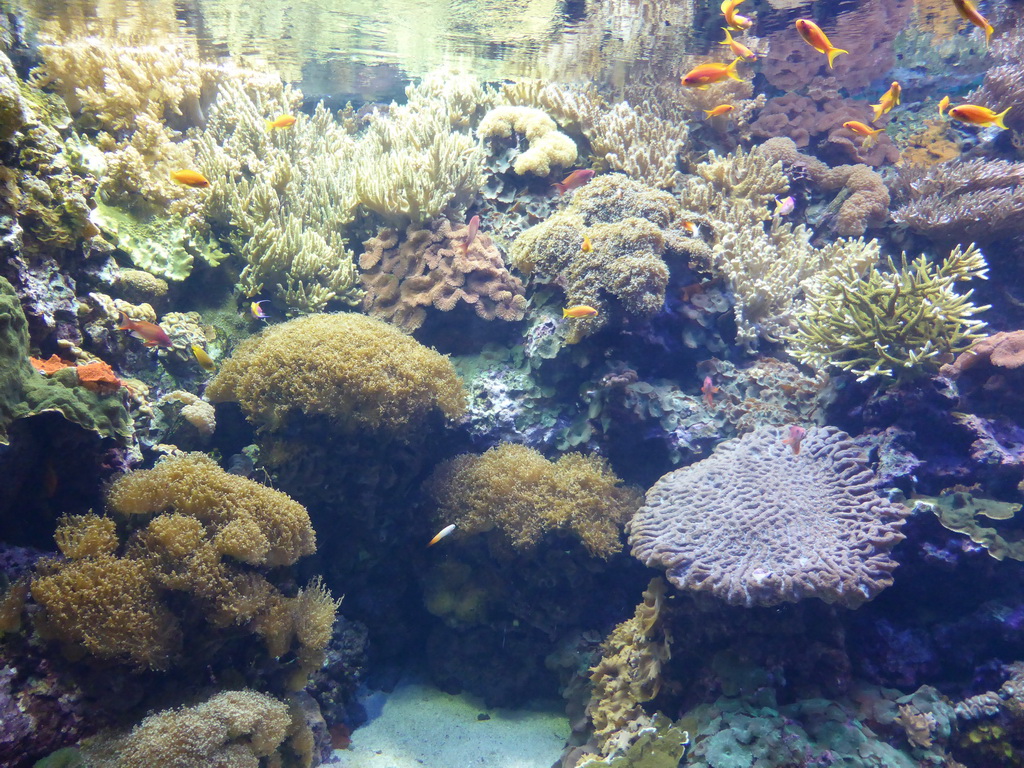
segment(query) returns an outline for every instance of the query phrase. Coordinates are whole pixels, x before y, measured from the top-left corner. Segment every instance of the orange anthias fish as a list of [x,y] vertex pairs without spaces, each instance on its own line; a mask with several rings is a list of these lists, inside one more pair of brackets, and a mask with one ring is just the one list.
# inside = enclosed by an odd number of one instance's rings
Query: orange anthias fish
[[707,407],[710,409],[714,407],[714,402],[713,395],[719,391],[719,387],[714,385],[710,376],[706,376],[704,380],[701,389],[701,393],[703,394]]
[[291,127],[297,122],[297,118],[295,116],[288,114],[281,114],[276,119],[264,121],[268,130],[277,129],[283,129]]
[[552,186],[562,194],[582,186],[589,182],[595,176],[595,171],[591,169],[582,169],[571,172],[562,182],[555,182]]
[[729,27],[723,27],[726,36],[725,40],[718,44],[729,46],[734,55],[748,62],[753,62],[757,60],[757,54],[741,43],[733,39]]
[[957,11],[963,18],[984,31],[987,45],[994,30],[993,27],[978,11],[970,0],[953,0],[953,4]]
[[938,105],[938,112],[940,116],[944,115],[950,103],[950,99],[948,95],[945,95],[940,101]]
[[121,312],[118,330],[129,330],[132,335],[144,341],[146,347],[172,347],[172,342],[168,335],[159,325],[146,321],[139,321],[133,320]]
[[870,126],[860,121],[845,121],[841,127],[845,128],[865,137],[863,144],[866,148],[873,145],[877,139],[877,135],[885,130],[882,128],[874,129]]
[[730,28],[741,31],[749,28],[753,25],[753,21],[746,17],[736,13],[736,8],[745,0],[723,0],[721,7],[721,11],[726,21]]
[[581,246],[581,250],[586,253],[589,253],[593,251],[593,247],[591,242],[588,236],[584,236],[584,238]]
[[681,225],[682,229],[690,235],[694,237],[699,237],[700,233],[700,226],[690,221],[683,221]]
[[593,317],[599,314],[597,309],[586,305],[577,305],[563,309],[563,318],[580,318]]
[[792,425],[789,428],[789,436],[783,439],[781,443],[788,445],[792,448],[794,455],[798,455],[800,451],[800,447],[802,440],[806,437],[807,431],[804,427]]
[[1011,108],[1009,107],[999,114],[991,109],[977,105],[967,104],[954,107],[948,109],[949,116],[959,121],[979,126],[997,126],[1002,129],[1008,128],[1004,122],[1005,117]]
[[871,105],[874,111],[872,122],[877,122],[880,117],[892,110],[893,107],[900,104],[901,94],[901,87],[899,83],[894,81],[887,92],[881,97],[879,103]]
[[463,246],[463,255],[467,254],[470,247],[475,240],[480,226],[480,215],[474,215],[471,219],[468,225],[468,231],[467,238]]
[[209,180],[202,174],[193,170],[184,169],[170,172],[170,179],[184,186],[195,188],[205,188],[210,186]]
[[833,46],[828,37],[815,22],[808,19],[798,19],[795,23],[796,29],[803,39],[816,50],[827,55],[829,67],[832,68],[835,57],[841,54],[848,54],[848,51]]
[[709,110],[704,110],[707,116],[705,119],[709,119],[729,113],[735,109],[734,105],[726,104],[721,104]]
[[711,63],[698,66],[689,71],[681,80],[683,85],[700,89],[706,89],[711,85],[727,78],[731,78],[741,82],[745,82],[737,73],[737,67],[741,59],[737,58],[730,64]]

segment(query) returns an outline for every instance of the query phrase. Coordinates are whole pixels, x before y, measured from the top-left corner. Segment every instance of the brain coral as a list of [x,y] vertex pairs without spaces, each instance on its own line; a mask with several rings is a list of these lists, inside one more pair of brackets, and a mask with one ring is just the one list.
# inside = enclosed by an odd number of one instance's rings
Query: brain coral
[[297,414],[328,417],[336,428],[351,431],[366,429],[401,434],[420,427],[432,412],[439,411],[451,421],[461,416],[465,408],[465,391],[451,361],[387,323],[357,314],[316,314],[269,327],[240,345],[205,391],[210,402],[238,401],[250,420],[265,430],[278,431]]
[[720,446],[710,458],[665,475],[647,492],[646,503],[627,525],[633,554],[649,566],[666,568],[668,578],[677,588],[710,593],[734,605],[773,605],[813,597],[855,608],[891,584],[896,563],[888,556],[893,546],[905,537],[899,532],[907,510],[880,497],[874,490],[875,477],[867,466],[867,458],[846,433],[832,427],[809,428],[797,455],[783,442],[777,428],[763,428]]

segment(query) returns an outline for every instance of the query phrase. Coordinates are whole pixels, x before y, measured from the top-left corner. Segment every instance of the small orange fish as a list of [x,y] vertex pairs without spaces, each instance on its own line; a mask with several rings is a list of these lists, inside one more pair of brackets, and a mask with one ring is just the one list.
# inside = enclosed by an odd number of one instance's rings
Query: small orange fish
[[783,439],[781,442],[791,447],[794,455],[798,455],[800,451],[800,447],[802,440],[806,437],[807,431],[804,427],[792,425],[789,428],[789,436]]
[[205,188],[210,186],[209,180],[199,172],[191,170],[184,169],[170,172],[170,179],[182,185],[194,188]]
[[699,225],[689,221],[683,221],[681,225],[682,229],[690,235],[694,237],[699,237],[700,233]]
[[134,321],[122,312],[118,329],[130,331],[132,335],[144,341],[144,345],[148,347],[171,347],[172,343],[170,338],[159,325],[146,321]]
[[707,116],[705,119],[709,119],[729,113],[735,109],[734,105],[726,104],[721,104],[709,110],[704,110]]
[[714,407],[714,402],[713,395],[719,391],[719,387],[714,385],[710,376],[706,376],[702,385],[701,390],[707,406],[710,409]]
[[887,92],[881,97],[879,103],[871,105],[874,111],[872,122],[877,122],[880,117],[890,111],[895,106],[900,104],[901,96],[901,87],[899,83],[894,81]]
[[251,302],[250,307],[250,313],[253,319],[267,319],[268,316],[261,305],[265,303],[269,303],[269,299],[260,301]]
[[589,253],[593,251],[593,247],[589,238],[585,235],[581,246],[581,250],[586,253]]
[[700,89],[706,89],[711,85],[727,78],[731,78],[741,82],[746,82],[737,74],[737,66],[741,59],[737,57],[731,64],[711,63],[695,67],[682,77],[681,81],[683,85]]
[[266,120],[265,122],[267,130],[278,129],[283,129],[291,127],[297,122],[297,118],[295,116],[288,114],[281,114],[274,121]]
[[478,233],[480,225],[480,215],[474,215],[471,219],[468,225],[468,231],[467,238],[463,246],[463,255],[467,254],[470,247],[474,241]]
[[452,533],[456,529],[457,525],[453,523],[443,528],[428,542],[427,546],[428,548],[434,545]]
[[575,189],[584,185],[592,179],[596,172],[591,169],[580,169],[574,171],[561,182],[555,182],[552,186],[562,194]]
[[973,3],[969,0],[953,0],[953,4],[957,11],[963,18],[984,31],[987,45],[994,30],[993,26],[978,12]]
[[731,28],[740,31],[748,29],[753,25],[753,21],[749,18],[736,13],[736,8],[745,0],[724,0],[721,4],[721,11],[730,29]]
[[1010,110],[1010,106],[999,114],[991,109],[977,105],[967,104],[954,107],[948,109],[949,116],[959,121],[978,126],[997,126],[1002,129],[1008,128],[1003,121],[1006,115]]
[[940,117],[944,115],[950,103],[950,99],[948,95],[947,95],[942,98],[938,104],[938,112]]
[[828,37],[815,22],[808,19],[797,19],[795,25],[798,32],[804,40],[816,50],[827,55],[829,67],[832,68],[834,60],[839,54],[848,54],[848,51],[833,46]]
[[580,318],[593,317],[599,314],[597,309],[586,305],[577,305],[563,309],[563,318]]
[[859,121],[847,121],[842,124],[843,127],[865,137],[863,143],[864,147],[869,147],[873,145],[877,139],[877,135],[885,130],[883,128],[873,129],[868,125]]
[[729,46],[734,55],[748,62],[753,62],[757,60],[757,54],[741,43],[733,39],[729,27],[723,27],[726,36],[725,40],[718,44]]

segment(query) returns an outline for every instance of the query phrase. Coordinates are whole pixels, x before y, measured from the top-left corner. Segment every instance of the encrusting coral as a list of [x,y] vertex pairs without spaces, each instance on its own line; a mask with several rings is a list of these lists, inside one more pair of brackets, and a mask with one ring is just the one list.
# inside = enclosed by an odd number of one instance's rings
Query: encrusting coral
[[878,375],[892,377],[938,369],[941,364],[952,362],[953,354],[966,350],[982,333],[985,323],[973,317],[989,308],[974,305],[970,300],[973,290],[960,295],[955,289],[956,284],[988,275],[984,256],[973,245],[965,250],[958,247],[937,267],[922,255],[908,264],[905,254],[899,267],[889,258],[887,272],[873,267],[863,278],[853,268],[827,276],[808,289],[804,310],[796,320],[795,330],[787,339],[788,350],[797,360],[814,367],[832,365],[854,373],[862,380]]
[[272,326],[241,344],[208,387],[205,395],[213,402],[237,401],[250,420],[263,430],[280,431],[301,413],[310,417],[327,417],[335,428],[347,433],[364,430],[408,438],[436,411],[451,421],[460,417],[465,409],[465,393],[451,361],[385,322],[356,314],[314,314]]
[[463,455],[441,465],[428,483],[428,491],[438,507],[437,519],[447,524],[454,522],[462,533],[471,534],[497,529],[505,541],[521,551],[533,549],[545,533],[551,531],[573,532],[593,555],[606,558],[620,551],[619,527],[638,507],[639,495],[635,489],[625,487],[603,459],[576,453],[563,455],[557,462],[549,462],[537,451],[522,445],[504,443],[480,455]]
[[523,134],[529,145],[527,149],[519,153],[513,161],[513,169],[518,176],[530,173],[540,176],[548,176],[552,171],[552,165],[566,167],[575,162],[577,155],[576,146],[570,138],[557,130],[555,122],[539,109],[519,106],[498,106],[489,111],[481,121],[477,129],[478,136],[483,139],[496,138],[508,139],[515,133]]
[[401,239],[397,231],[385,228],[363,243],[365,250],[359,258],[360,280],[366,291],[363,302],[364,309],[372,316],[385,319],[406,331],[412,331],[421,326],[430,306],[442,311],[451,311],[460,301],[472,306],[479,317],[488,320],[498,318],[509,321],[522,319],[526,308],[526,299],[521,281],[509,273],[500,253],[488,235],[479,232],[468,246],[469,228],[465,225],[454,230],[450,221],[442,218],[421,229],[411,224]]
[[[64,558],[42,561],[31,584],[32,597],[42,609],[36,623],[44,636],[59,640],[67,650],[144,669],[164,670],[193,662],[204,654],[195,647],[200,634],[243,626],[263,639],[271,656],[281,657],[294,649],[299,662],[292,684],[302,685],[305,675],[319,664],[328,641],[336,604],[317,581],[293,598],[284,597],[264,574],[268,569],[295,564],[298,559],[315,551],[315,536],[305,509],[282,493],[222,470],[204,454],[182,454],[165,458],[152,469],[130,472],[111,485],[106,501],[113,518],[91,515],[64,517],[55,536]],[[126,518],[143,520],[127,527],[115,523]],[[191,609],[180,610],[184,599]]]
[[679,589],[709,593],[733,605],[774,605],[813,597],[855,608],[889,586],[897,563],[888,554],[904,536],[898,532],[908,511],[875,493],[876,478],[868,467],[866,454],[845,433],[832,427],[808,428],[797,453],[782,442],[781,430],[762,427],[743,437],[721,444],[710,458],[663,476],[647,493],[646,502],[627,525],[633,555],[650,567],[665,567],[668,580]]

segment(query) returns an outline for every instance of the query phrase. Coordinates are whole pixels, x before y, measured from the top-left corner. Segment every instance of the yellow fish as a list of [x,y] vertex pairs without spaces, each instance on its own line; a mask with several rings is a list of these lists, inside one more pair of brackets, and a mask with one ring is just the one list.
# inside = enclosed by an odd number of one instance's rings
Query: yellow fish
[[999,114],[989,108],[977,105],[967,104],[953,107],[948,110],[949,116],[959,121],[978,126],[997,126],[1002,129],[1008,128],[1003,121],[1006,115],[1010,110],[1010,106]]
[[842,124],[842,127],[865,137],[863,144],[865,148],[872,146],[875,142],[878,134],[883,132],[883,128],[874,129],[862,122],[858,121],[847,121]]
[[938,105],[938,112],[940,116],[944,115],[950,103],[950,99],[948,95],[945,95],[940,101]]
[[191,345],[191,349],[197,361],[203,369],[209,372],[214,372],[216,369],[216,364],[213,360],[203,348],[197,345]]
[[721,104],[709,110],[704,110],[707,116],[705,119],[707,119],[727,114],[735,109],[734,105],[726,104]]
[[901,87],[899,83],[894,81],[891,85],[889,90],[881,97],[879,103],[871,105],[874,111],[872,122],[877,122],[880,117],[890,111],[895,106],[900,104],[901,94]]
[[734,55],[748,62],[753,62],[757,60],[757,54],[741,43],[733,39],[729,27],[724,27],[723,29],[727,38],[718,44],[729,46]]
[[745,0],[724,0],[721,4],[721,11],[730,28],[741,31],[750,28],[753,24],[752,20],[735,12],[736,8]]
[[589,238],[589,237],[585,236],[582,243],[581,248],[582,252],[588,253],[592,251],[593,247]]
[[961,16],[969,22],[983,30],[987,45],[994,30],[993,26],[980,14],[970,0],[953,0],[953,5]]
[[593,317],[599,314],[597,309],[586,305],[577,305],[563,309],[563,318],[580,318]]
[[209,180],[202,174],[193,170],[184,169],[170,172],[170,179],[182,185],[194,188],[205,188],[210,186]]
[[297,118],[295,116],[288,114],[281,114],[274,121],[269,120],[265,121],[266,127],[268,130],[275,129],[282,129],[291,127],[297,122]]

